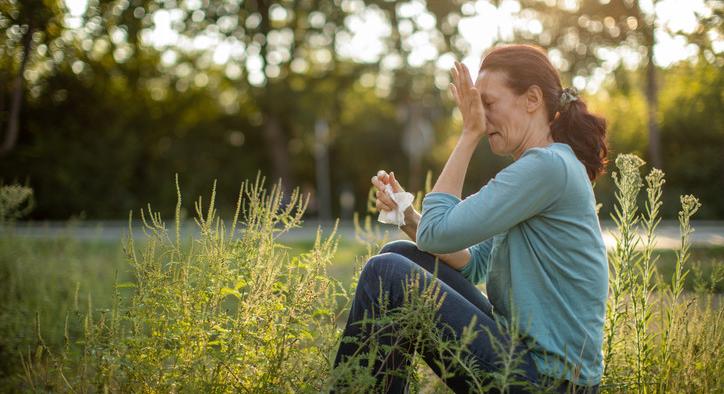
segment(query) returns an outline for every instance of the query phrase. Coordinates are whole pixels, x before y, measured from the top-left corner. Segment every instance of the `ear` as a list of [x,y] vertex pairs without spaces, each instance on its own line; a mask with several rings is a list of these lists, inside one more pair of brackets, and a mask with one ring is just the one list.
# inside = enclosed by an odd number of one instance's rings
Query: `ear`
[[543,94],[541,88],[537,85],[531,85],[528,89],[525,94],[526,100],[526,110],[531,113],[536,111],[540,107],[544,106]]

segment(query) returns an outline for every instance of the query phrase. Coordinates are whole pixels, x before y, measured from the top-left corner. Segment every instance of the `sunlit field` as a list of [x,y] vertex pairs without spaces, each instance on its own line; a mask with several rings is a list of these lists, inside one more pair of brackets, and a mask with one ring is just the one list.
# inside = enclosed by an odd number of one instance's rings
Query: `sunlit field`
[[[35,240],[7,236],[0,239],[0,273],[3,277],[2,304],[2,386],[31,390],[78,391],[112,390],[117,391],[289,391],[318,392],[343,383],[362,390],[374,381],[364,367],[345,364],[332,371],[330,361],[336,349],[359,271],[368,257],[375,254],[386,240],[377,238],[368,218],[357,223],[357,239],[340,239],[333,229],[313,241],[282,244],[275,237],[299,225],[303,204],[296,194],[286,211],[279,210],[279,194],[273,187],[269,197],[257,180],[240,199],[238,220],[219,221],[212,206],[198,207],[200,234],[193,240],[181,241],[172,222],[167,226],[160,217],[146,212],[147,237],[116,242],[82,241],[73,239]],[[658,251],[645,237],[632,233],[634,221],[644,228],[656,222],[656,212],[631,205],[643,184],[635,160],[619,161],[619,241],[609,254],[612,271],[604,353],[607,357],[602,391],[615,392],[652,388],[660,391],[713,392],[721,388],[722,311],[721,302],[724,247],[691,247],[688,220],[697,211],[697,201],[682,198],[682,249]],[[446,392],[446,386],[418,359],[411,370],[414,390]],[[434,306],[411,299],[408,311],[390,311],[392,316],[411,316],[410,324],[424,324]],[[658,207],[655,178],[647,178],[648,206]],[[493,386],[512,387],[517,384],[504,375],[493,380]],[[456,345],[430,342],[453,353]],[[629,248],[637,238],[645,248]],[[243,235],[235,231],[236,226],[245,228]],[[452,362],[470,362],[453,357]]]
[[[521,343],[548,350],[530,341],[564,338],[557,332],[519,332],[514,310],[532,298],[514,303],[505,319],[493,318],[510,344],[491,339],[488,354],[501,362],[487,374],[468,347],[481,334],[472,321],[453,342],[446,340],[437,320],[439,286],[422,287],[414,276],[402,285],[402,307],[389,309],[378,299],[381,315],[362,322],[367,338],[341,338],[355,296],[372,293],[366,284],[356,293],[365,264],[388,243],[415,231],[378,218],[399,192],[421,214],[424,195],[436,189],[463,198],[498,183],[531,148],[569,148],[589,178],[565,176],[592,192],[607,251],[597,248],[596,308],[565,297],[548,311],[538,292],[531,292],[547,319],[564,304],[579,308],[572,318],[604,329],[600,357],[586,334],[582,364],[562,366],[571,382],[597,382],[602,359],[601,393],[724,393],[724,94],[724,2],[717,0],[0,0],[0,392],[136,393],[369,393],[398,373],[407,377],[411,393],[449,393],[450,376],[465,376],[473,392],[551,392],[560,381],[519,382],[520,354],[512,350]],[[520,179],[506,196],[523,197],[519,214],[546,195],[568,201],[547,175],[520,170]],[[566,235],[594,234],[571,229],[581,205],[570,206],[571,220],[553,219]],[[404,370],[374,373],[375,362],[403,356]],[[354,339],[362,350],[335,364],[338,348]],[[516,218],[514,223],[472,226],[500,235],[505,228],[526,226]],[[420,226],[418,233],[441,243],[459,241]],[[543,255],[552,244],[541,236],[542,246],[508,249]],[[586,201],[586,229],[596,230],[592,200]],[[549,291],[556,283],[580,289],[581,283],[545,278]],[[605,260],[608,256],[608,296],[603,317]],[[463,263],[464,252],[445,257],[452,267]],[[508,289],[489,282],[491,296]],[[556,328],[573,327],[566,317]],[[571,341],[558,341],[568,353]]]

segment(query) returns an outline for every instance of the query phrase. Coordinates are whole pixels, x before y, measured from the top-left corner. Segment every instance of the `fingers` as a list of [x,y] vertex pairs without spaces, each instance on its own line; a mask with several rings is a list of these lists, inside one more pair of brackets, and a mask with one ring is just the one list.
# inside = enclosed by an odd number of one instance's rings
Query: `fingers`
[[450,69],[453,82],[453,83],[456,87],[459,86],[459,75],[456,64],[454,64],[454,66]]
[[371,180],[372,184],[380,190],[384,190],[385,185],[389,183],[389,178],[387,174],[387,173],[382,170],[380,170],[379,172],[378,170],[378,175],[372,177]]
[[470,72],[466,65],[462,63],[460,63],[460,65],[463,71],[464,79],[466,83],[466,88],[470,88],[473,86],[472,79]]
[[456,86],[452,83],[450,83],[450,90],[454,100],[455,100],[457,106],[461,105],[460,104],[460,100]]
[[403,191],[403,190],[397,181],[394,177],[394,173],[392,172],[388,174],[383,170],[379,170],[377,174],[371,178],[371,182],[377,189],[375,193],[376,197],[376,206],[378,210],[385,210],[389,211],[397,208],[397,204],[384,190],[386,185],[390,184],[394,192]]
[[394,172],[391,172],[390,175],[391,181],[390,183],[392,184],[394,193],[395,192],[403,192],[404,190],[397,180],[396,179]]
[[484,110],[481,97],[479,92],[478,91],[475,87],[473,87],[469,89],[469,93],[473,104],[477,106],[478,104]]
[[462,106],[469,107],[471,103],[470,90],[473,86],[469,71],[463,63],[455,61],[453,69],[451,67],[451,73],[453,81],[451,84],[450,89],[458,107],[462,110]]
[[464,86],[464,76],[463,71],[461,67],[461,64],[457,61],[455,61],[454,66],[456,78],[456,88],[457,86],[459,92],[463,90]]
[[474,87],[474,81],[470,72],[466,65],[462,64],[465,74],[465,78],[468,88],[470,88]]
[[376,193],[376,205],[378,210],[393,210],[397,208],[397,204],[387,193],[383,191],[377,190]]
[[455,66],[457,77],[458,84],[456,84],[460,89],[460,91],[467,91],[472,85],[472,80],[468,68],[463,63],[456,61]]

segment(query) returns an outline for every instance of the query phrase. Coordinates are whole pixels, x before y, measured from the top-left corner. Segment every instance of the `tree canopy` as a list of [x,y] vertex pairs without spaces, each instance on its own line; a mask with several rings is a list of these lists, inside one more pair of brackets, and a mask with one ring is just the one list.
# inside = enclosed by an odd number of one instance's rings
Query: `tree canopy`
[[[200,195],[218,178],[220,207],[231,207],[239,182],[261,171],[271,183],[281,178],[287,194],[293,186],[312,194],[309,215],[327,213],[349,219],[352,211],[365,210],[370,178],[380,168],[394,170],[409,190],[420,190],[427,170],[439,173],[461,124],[447,91],[448,67],[452,60],[470,56],[475,43],[464,32],[481,12],[509,12],[515,20],[512,36],[505,33],[502,22],[486,43],[529,42],[545,47],[567,82],[585,89],[606,74],[598,90],[587,89],[584,98],[608,120],[612,155],[624,152],[649,153],[651,121],[659,132],[661,163],[672,195],[690,191],[703,197],[702,217],[724,218],[724,205],[717,195],[722,186],[721,162],[717,154],[724,143],[724,118],[719,116],[722,106],[722,5],[712,1],[702,2],[708,11],[693,31],[674,31],[656,22],[636,1],[418,1],[394,2],[383,0],[118,0],[114,1],[4,0],[0,2],[0,80],[1,180],[32,186],[38,203],[32,217],[60,219],[76,216],[117,219],[149,202],[170,211],[175,197],[174,173],[180,174],[185,194]],[[697,49],[695,55],[666,67],[646,61],[656,33],[678,36]],[[475,192],[510,160],[493,156],[484,142],[472,162],[464,192]],[[596,188],[600,200],[610,200],[610,188],[604,178]],[[621,60],[626,51],[640,53],[640,62],[630,65]],[[328,176],[327,199],[319,187]],[[612,51],[620,54],[618,63],[610,63]]]

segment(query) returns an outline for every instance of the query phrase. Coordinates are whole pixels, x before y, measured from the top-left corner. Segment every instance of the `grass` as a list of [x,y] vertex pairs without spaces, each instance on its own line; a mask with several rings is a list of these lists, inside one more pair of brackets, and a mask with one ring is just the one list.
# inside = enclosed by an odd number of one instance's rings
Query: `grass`
[[[21,384],[17,372],[19,351],[31,349],[37,342],[33,321],[38,318],[43,339],[50,348],[59,349],[64,346],[64,337],[78,338],[82,336],[82,315],[86,308],[89,296],[96,312],[111,309],[113,295],[112,290],[116,272],[120,283],[134,282],[134,276],[127,262],[120,242],[79,240],[70,238],[47,239],[17,238],[0,238],[0,279],[4,285],[2,292],[3,305],[0,309],[0,330],[4,338],[0,347],[1,375],[5,387]],[[366,245],[356,240],[341,239],[328,272],[331,277],[339,281],[344,288],[350,288],[354,283],[355,270],[359,268],[366,251]],[[724,262],[724,247],[692,247],[691,261],[702,266],[702,276],[710,277],[715,265]],[[656,250],[655,255],[659,256],[657,267],[665,282],[670,282],[676,262],[676,250]],[[314,240],[284,244],[290,247],[290,255],[297,255],[313,248]],[[691,295],[695,292],[696,275],[689,275],[686,279],[685,291]],[[341,328],[346,320],[346,309],[337,318],[337,326]],[[720,297],[723,290],[721,281],[714,290]],[[67,334],[65,317],[70,315]]]
[[[299,225],[306,204],[296,192],[283,210],[278,186],[267,192],[260,179],[242,184],[237,211],[228,223],[216,217],[213,189],[208,203],[195,202],[199,235],[185,243],[180,239],[178,218],[169,228],[150,207],[142,213],[147,237],[116,243],[79,241],[74,239],[37,240],[8,237],[0,239],[0,368],[0,388],[4,391],[30,391],[93,392],[98,391],[189,392],[317,392],[345,386],[356,392],[372,391],[375,380],[371,369],[374,359],[386,355],[400,342],[384,345],[377,334],[365,339],[369,351],[332,370],[331,361],[341,340],[340,334],[361,267],[385,242],[371,230],[370,217],[357,229],[363,241],[338,239],[334,229],[327,239],[284,244],[277,239],[280,234]],[[604,350],[607,363],[602,385],[603,392],[721,392],[724,372],[722,310],[719,300],[722,289],[724,247],[700,248],[690,246],[688,219],[696,212],[698,202],[692,197],[682,198],[682,249],[656,251],[654,240],[633,230],[640,226],[653,232],[657,223],[658,196],[664,178],[648,177],[645,189],[638,175],[640,162],[628,156],[619,164],[617,222],[619,227],[617,247],[610,252],[611,278]],[[433,323],[436,296],[434,286],[420,294],[412,290],[403,308],[383,312],[370,322],[380,333],[394,326],[394,338],[414,344],[414,349],[438,352],[445,368],[455,368],[472,376],[478,392],[496,388],[506,391],[518,383],[510,378],[517,361],[503,348],[499,349],[507,363],[502,373],[487,377],[465,353],[466,342],[479,333],[470,331],[459,341],[445,342]],[[408,369],[413,392],[447,392],[445,385],[414,355]],[[642,209],[633,202],[643,187],[649,200]],[[183,200],[179,194],[177,216]],[[243,237],[236,231],[245,228]]]

